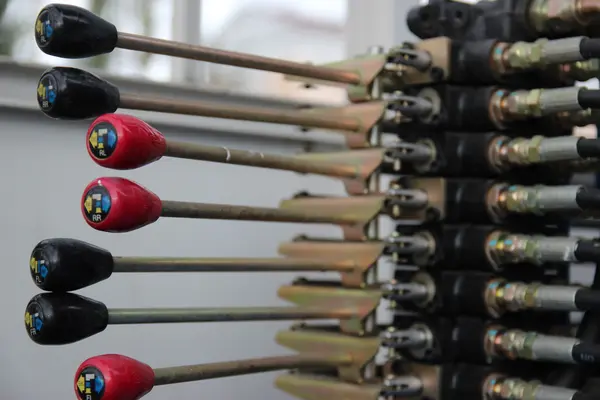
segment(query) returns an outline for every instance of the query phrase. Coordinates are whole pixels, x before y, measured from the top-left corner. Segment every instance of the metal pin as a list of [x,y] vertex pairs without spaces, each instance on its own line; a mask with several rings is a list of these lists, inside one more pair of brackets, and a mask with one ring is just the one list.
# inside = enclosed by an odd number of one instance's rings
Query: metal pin
[[163,98],[152,98],[131,93],[121,93],[119,108],[199,116],[215,118],[241,120],[270,123],[295,125],[326,129],[346,131],[358,131],[361,127],[360,121],[352,117],[330,116],[316,115],[306,111],[269,109],[261,107],[221,105],[213,102],[176,100]]

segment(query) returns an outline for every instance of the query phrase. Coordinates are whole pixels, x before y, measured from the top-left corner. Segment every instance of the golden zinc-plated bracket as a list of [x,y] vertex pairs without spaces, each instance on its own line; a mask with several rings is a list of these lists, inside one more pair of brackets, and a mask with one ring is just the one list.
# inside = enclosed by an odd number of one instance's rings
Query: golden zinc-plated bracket
[[376,266],[377,261],[383,254],[386,244],[380,241],[352,242],[297,240],[292,242],[288,242],[280,244],[278,251],[280,255],[292,258],[314,258],[340,262],[340,267],[338,271],[341,275],[341,280],[342,286],[350,288],[363,288],[367,284],[366,279],[371,269]]
[[342,179],[344,183],[346,190],[349,195],[360,195],[368,193],[370,185],[370,181],[379,170],[382,164],[390,160],[390,149],[382,148],[373,148],[367,149],[329,153],[305,153],[295,156],[295,158],[308,161],[325,162],[336,165],[344,169],[355,172],[355,178]]
[[[411,86],[445,81],[450,76],[451,56],[451,40],[446,37],[438,37],[416,42],[409,50],[402,47],[395,47],[382,54],[370,54],[351,59],[334,62],[321,66],[355,72],[361,77],[359,85],[351,85],[347,86],[348,99],[353,103],[360,103],[375,100],[372,96],[372,85],[379,77],[382,81],[385,92],[393,92]],[[418,69],[394,60],[401,60],[404,56],[405,50],[422,51],[430,58],[429,67]],[[293,81],[298,81],[308,85],[325,84],[330,85],[332,83],[286,75],[286,80]]]
[[297,325],[288,330],[278,332],[275,339],[278,344],[303,354],[319,354],[334,360],[348,357],[352,362],[340,364],[338,368],[339,379],[347,382],[362,383],[366,377],[374,375],[375,367],[374,361],[380,347],[380,339],[376,337],[356,337],[325,329],[310,328]]
[[344,135],[347,146],[352,149],[370,147],[370,136],[371,130],[385,118],[389,103],[386,101],[374,101],[369,103],[356,104],[340,107],[330,107],[308,108],[302,110],[301,113],[310,116],[316,116],[333,120],[353,122],[348,124],[347,129],[337,130]]
[[334,378],[323,376],[304,374],[287,374],[276,377],[275,386],[279,389],[300,399],[307,400],[330,400],[334,399],[353,400],[376,400],[380,399],[382,388],[381,383],[377,383],[355,384],[343,382]]
[[374,321],[377,308],[383,296],[381,290],[363,289],[351,289],[333,286],[322,286],[304,285],[300,284],[285,285],[278,288],[278,296],[283,299],[293,303],[302,308],[315,309],[324,309],[335,310],[341,312],[347,312],[351,317],[340,320],[340,328],[342,332],[357,335],[364,335],[372,332],[376,329]]
[[322,197],[302,194],[291,199],[282,201],[279,206],[281,209],[292,210],[302,210],[325,214],[352,222],[352,224],[346,225],[341,225],[345,239],[358,241],[367,239],[367,232],[370,224],[381,214],[387,212],[387,197],[384,195],[369,195],[350,197]]

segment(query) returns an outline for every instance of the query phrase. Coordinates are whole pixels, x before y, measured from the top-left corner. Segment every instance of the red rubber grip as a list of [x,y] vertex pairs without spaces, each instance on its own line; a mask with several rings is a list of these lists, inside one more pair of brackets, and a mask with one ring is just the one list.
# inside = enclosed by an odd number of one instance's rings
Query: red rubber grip
[[75,392],[79,400],[136,400],[142,397],[153,389],[155,376],[153,369],[148,365],[126,356],[115,354],[107,354],[89,358],[80,365],[75,375],[74,384]]
[[89,155],[95,162],[103,167],[120,170],[126,170],[138,168],[158,160],[166,153],[166,140],[160,132],[141,120],[132,116],[121,114],[104,114],[91,124],[86,135],[87,149]]
[[162,202],[158,196],[137,183],[124,178],[112,177],[104,177],[93,180],[85,189],[81,201],[81,210],[87,224],[97,230],[109,232],[127,232],[137,229],[154,222],[160,217],[162,210]]

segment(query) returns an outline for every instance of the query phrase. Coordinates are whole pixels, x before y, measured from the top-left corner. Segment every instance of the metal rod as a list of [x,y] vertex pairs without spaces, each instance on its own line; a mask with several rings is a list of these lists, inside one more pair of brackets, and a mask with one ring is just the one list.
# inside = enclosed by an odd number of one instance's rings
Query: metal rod
[[239,206],[220,204],[197,203],[174,201],[166,201],[162,200],[162,217],[231,220],[278,222],[319,223],[349,225],[353,225],[361,222],[360,217],[351,213],[342,215],[332,215],[328,212],[307,211],[286,209],[255,207]]
[[198,116],[217,118],[292,125],[344,131],[357,131],[362,127],[358,118],[329,117],[311,114],[310,111],[271,109],[260,107],[218,104],[213,102],[179,100],[160,98],[152,98],[134,94],[122,93],[120,99],[120,108]]
[[177,114],[200,116],[216,118],[241,120],[270,123],[295,125],[318,128],[347,131],[356,131],[360,129],[360,120],[353,118],[343,118],[338,116],[334,118],[310,114],[306,111],[292,110],[269,109],[260,107],[222,105],[212,102],[178,100],[159,98],[152,99],[133,94],[122,93],[120,100],[120,108],[170,113]]
[[308,368],[338,367],[352,363],[349,355],[343,355],[335,357],[318,355],[292,355],[290,356],[281,356],[240,360],[233,361],[165,368],[154,369],[154,385],[162,385],[218,378],[287,369]]
[[323,67],[242,53],[227,51],[201,46],[159,39],[133,34],[119,32],[116,47],[126,49],[181,58],[246,68],[280,73],[326,81],[357,85],[361,84],[361,75],[357,72]]
[[109,324],[139,324],[172,323],[213,322],[258,321],[297,320],[320,319],[346,319],[352,317],[353,313],[347,310],[335,309],[323,309],[292,307],[243,307],[239,308],[150,308],[116,309],[109,309]]
[[168,140],[165,155],[171,157],[206,161],[229,164],[276,169],[304,173],[309,173],[344,178],[356,178],[360,176],[360,166],[357,164],[338,164],[322,161],[311,161],[290,157],[266,154],[259,152],[231,149],[224,147],[205,146],[197,144],[178,142]]
[[403,255],[410,255],[422,253],[427,252],[431,250],[432,244],[428,240],[423,237],[415,235],[409,236],[401,235],[403,236],[392,236],[385,239],[385,242],[389,244],[388,247],[391,252]]
[[158,272],[273,272],[312,271],[351,271],[354,267],[354,260],[323,260],[295,258],[167,258],[145,257],[114,257],[114,263],[113,272],[125,273]]

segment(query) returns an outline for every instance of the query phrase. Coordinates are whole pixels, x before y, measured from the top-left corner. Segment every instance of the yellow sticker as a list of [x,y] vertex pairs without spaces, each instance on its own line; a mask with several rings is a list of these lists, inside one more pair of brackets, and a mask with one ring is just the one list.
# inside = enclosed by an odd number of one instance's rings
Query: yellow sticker
[[87,196],[84,202],[84,206],[87,212],[90,213],[92,209],[92,198],[89,196]]
[[96,148],[98,145],[98,134],[96,130],[94,130],[90,136],[89,141],[93,148]]
[[80,375],[79,379],[77,381],[77,387],[80,392],[83,393],[85,389],[85,377]]
[[31,270],[32,270],[36,273],[38,273],[38,263],[37,261],[33,256],[30,260],[30,266]]
[[40,82],[38,87],[37,92],[39,97],[44,98],[46,97],[46,89],[44,85]]

